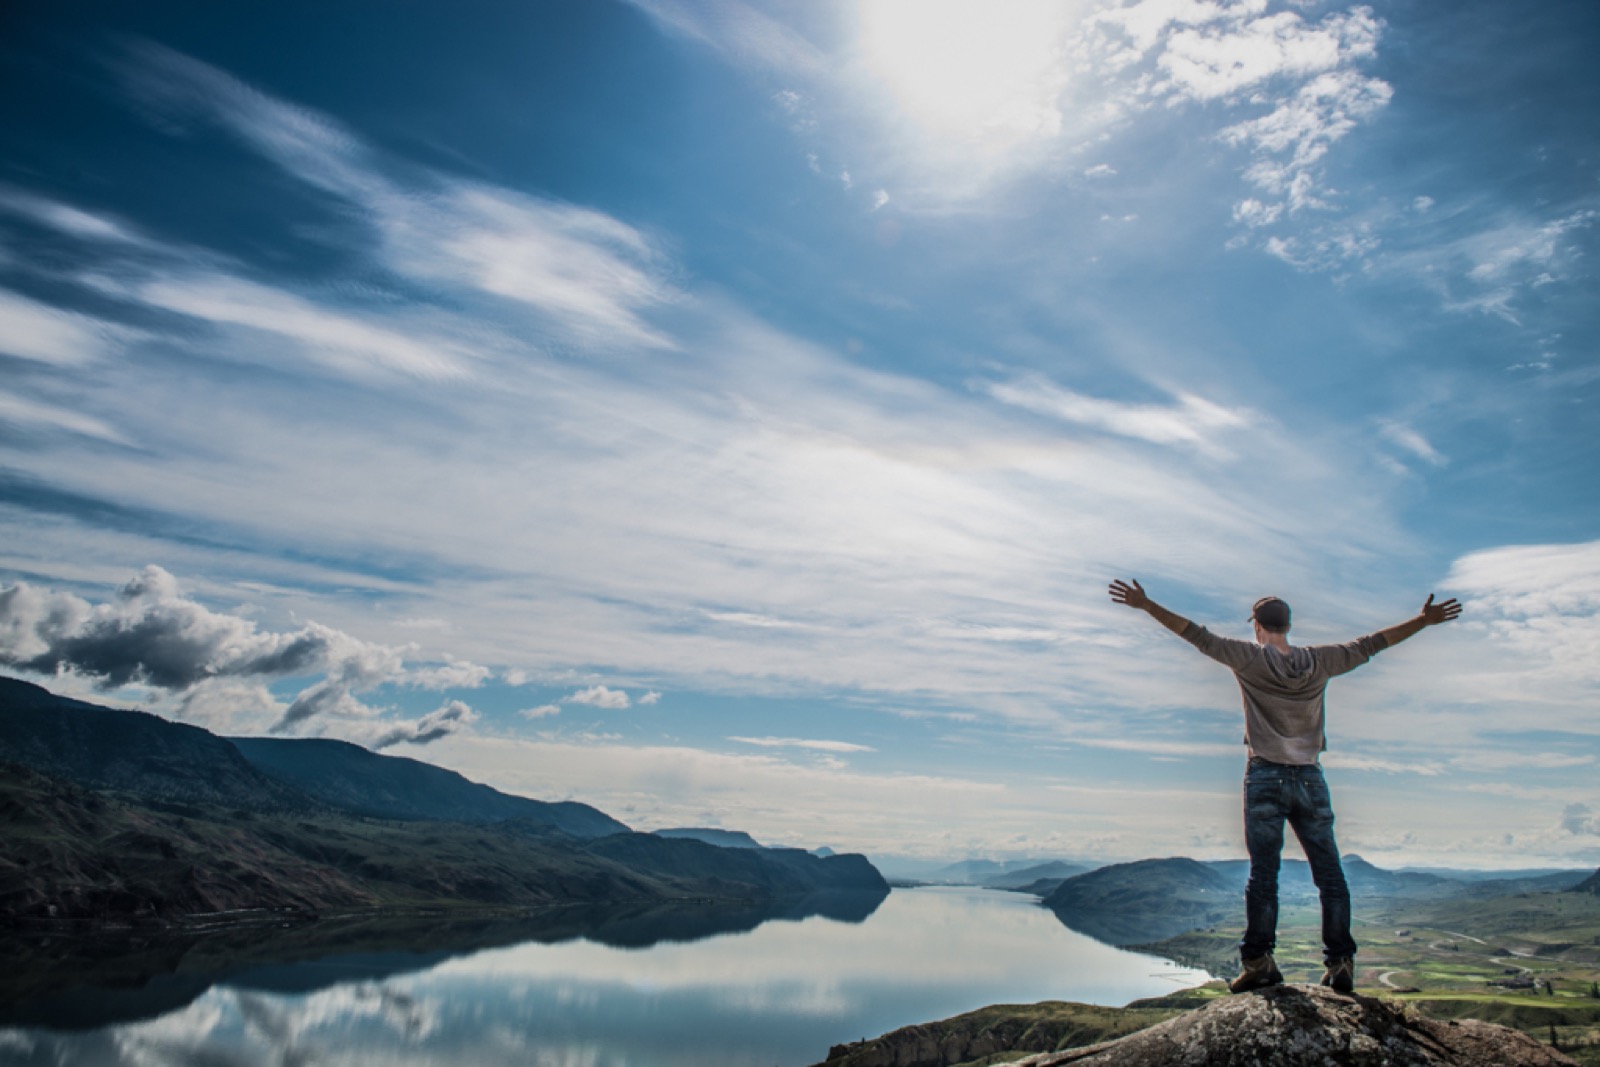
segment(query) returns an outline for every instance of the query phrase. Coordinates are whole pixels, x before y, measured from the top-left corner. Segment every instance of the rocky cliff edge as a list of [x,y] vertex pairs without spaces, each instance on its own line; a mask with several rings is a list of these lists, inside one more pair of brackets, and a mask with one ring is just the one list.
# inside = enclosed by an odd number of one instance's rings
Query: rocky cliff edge
[[1016,1062],[1016,1067],[1057,1067],[1062,1064],[1089,1067],[1402,1067],[1541,1067],[1574,1064],[1572,1060],[1516,1030],[1472,1020],[1439,1022],[1375,998],[1338,994],[1318,986],[1285,985],[1249,994],[1229,997],[1125,1037],[1084,1048],[1038,1054]]

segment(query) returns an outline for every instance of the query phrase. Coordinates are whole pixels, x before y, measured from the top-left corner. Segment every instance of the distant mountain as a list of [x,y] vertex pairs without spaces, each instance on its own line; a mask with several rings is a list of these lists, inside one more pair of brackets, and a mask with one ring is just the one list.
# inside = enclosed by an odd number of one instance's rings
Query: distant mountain
[[1091,868],[1085,865],[1056,860],[988,876],[980,883],[990,888],[1007,889],[1022,889],[1036,883],[1052,880],[1057,882],[1088,872]]
[[1091,869],[1088,865],[1058,860],[1043,862],[1034,859],[1002,861],[983,859],[970,859],[938,867],[915,876],[920,880],[933,883],[975,885],[1011,889],[1044,878],[1063,878],[1083,873]]
[[880,874],[862,855],[846,855],[820,858],[798,849],[724,848],[691,839],[663,838],[656,834],[634,833],[600,838],[585,845],[586,853],[616,861],[633,869],[664,877],[702,879],[714,885],[724,881],[734,884],[758,886],[773,895],[847,889],[886,891],[889,887]]
[[972,885],[982,884],[983,879],[1005,874],[1006,866],[996,861],[980,859],[971,859],[945,865],[923,876],[926,881],[938,883]]
[[1600,868],[1595,873],[1572,888],[1570,891],[1589,894],[1600,895]]
[[0,925],[40,925],[91,928],[106,925],[171,925],[193,916],[265,910],[312,914],[333,910],[474,904],[518,907],[598,902],[750,901],[792,898],[833,889],[888,889],[860,856],[820,860],[807,855],[721,849],[698,842],[624,833],[586,841],[525,823],[374,822],[334,813],[254,814],[197,804],[182,805],[182,811],[148,808],[129,795],[89,790],[16,764],[0,765]]
[[1467,869],[1434,867],[1398,867],[1396,873],[1415,873],[1430,874],[1462,882],[1540,880],[1548,877],[1572,875],[1581,880],[1589,873],[1586,869],[1548,867],[1498,870]]
[[1468,882],[1460,892],[1462,896],[1478,898],[1501,897],[1527,893],[1569,892],[1585,881],[1586,872],[1579,870],[1567,870],[1546,874],[1530,874],[1516,877],[1483,879]]
[[144,712],[113,709],[62,697],[27,682],[0,677],[0,760],[20,764],[88,788],[132,792],[154,802],[212,804],[252,811],[299,811],[314,808],[316,804],[303,793],[261,773],[229,742],[201,728],[177,723]]
[[[1354,853],[1342,857],[1343,871],[1352,895],[1356,897],[1402,897],[1419,898],[1448,896],[1462,891],[1462,884],[1438,875],[1416,872],[1397,872],[1378,868]],[[1279,875],[1280,899],[1315,898],[1318,894],[1306,860],[1284,858]],[[1229,879],[1239,893],[1243,892],[1248,879],[1249,863],[1246,859],[1207,862],[1208,866]]]
[[472,823],[489,823],[522,820],[550,826],[582,839],[629,832],[628,826],[588,805],[574,802],[548,802],[502,793],[486,785],[470,781],[458,773],[412,759],[378,754],[349,742],[327,739],[234,738],[227,739],[254,768],[335,808],[371,817],[402,820],[434,819]]
[[745,832],[710,828],[671,828],[652,831],[658,836],[670,838],[691,839],[723,848],[756,849],[765,847]]
[[774,900],[833,890],[888,892],[882,876],[859,854],[820,858],[800,850],[716,847],[699,841],[630,833],[624,825],[585,804],[547,804],[510,796],[419,761],[381,756],[342,742],[241,739],[238,743],[154,716],[59,698],[27,683],[0,679],[0,762],[0,832],[0,923],[85,927],[113,924],[164,925],[194,914],[271,909],[315,913],[328,909],[483,904],[520,907],[555,903]]
[[1112,944],[1138,944],[1173,936],[1194,928],[1236,917],[1239,910],[1239,890],[1233,879],[1208,865],[1188,858],[1167,858],[1112,865],[1064,880],[1043,902],[1067,927]]

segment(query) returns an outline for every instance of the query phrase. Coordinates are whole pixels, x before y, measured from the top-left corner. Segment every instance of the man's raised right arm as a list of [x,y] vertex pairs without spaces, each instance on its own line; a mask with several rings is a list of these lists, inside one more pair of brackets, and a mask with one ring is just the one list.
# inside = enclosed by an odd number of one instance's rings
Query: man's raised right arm
[[1119,579],[1111,581],[1108,592],[1114,602],[1144,611],[1174,633],[1182,637],[1191,624],[1189,620],[1163,607],[1148,597],[1138,581],[1134,580],[1130,583]]

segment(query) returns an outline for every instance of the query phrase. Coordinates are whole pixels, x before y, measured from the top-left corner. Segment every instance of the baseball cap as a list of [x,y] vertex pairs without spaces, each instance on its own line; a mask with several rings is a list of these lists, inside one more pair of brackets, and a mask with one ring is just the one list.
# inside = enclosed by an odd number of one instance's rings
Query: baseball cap
[[1276,597],[1263,597],[1253,605],[1252,618],[1268,631],[1283,632],[1290,628],[1291,616],[1289,605],[1284,601]]

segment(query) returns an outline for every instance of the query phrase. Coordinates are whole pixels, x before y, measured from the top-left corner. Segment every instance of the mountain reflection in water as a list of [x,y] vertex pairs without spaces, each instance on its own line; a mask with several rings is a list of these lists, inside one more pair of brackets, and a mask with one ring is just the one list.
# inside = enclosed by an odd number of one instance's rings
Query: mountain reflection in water
[[288,928],[236,930],[182,938],[64,939],[5,946],[13,965],[0,979],[0,1064],[282,1063],[534,1063],[562,1067],[809,1064],[823,1058],[829,1045],[996,1002],[1070,999],[1116,1004],[1202,982],[1205,974],[1102,945],[1067,930],[1029,897],[978,890],[901,890],[891,894],[829,894],[765,905],[560,909],[512,917],[358,917]]
[[399,915],[371,913],[289,925],[246,925],[200,933],[153,932],[91,937],[44,936],[0,945],[13,967],[0,978],[0,1026],[84,1029],[149,1019],[183,1007],[219,983],[263,992],[307,994],[341,982],[380,980],[433,967],[456,956],[522,943],[553,944],[578,939],[619,948],[642,949],[664,942],[685,942],[752,930],[771,920],[799,921],[815,916],[859,925],[885,900],[887,891],[823,892],[776,901],[729,901],[680,904],[590,905],[544,909],[513,914],[413,912]]

